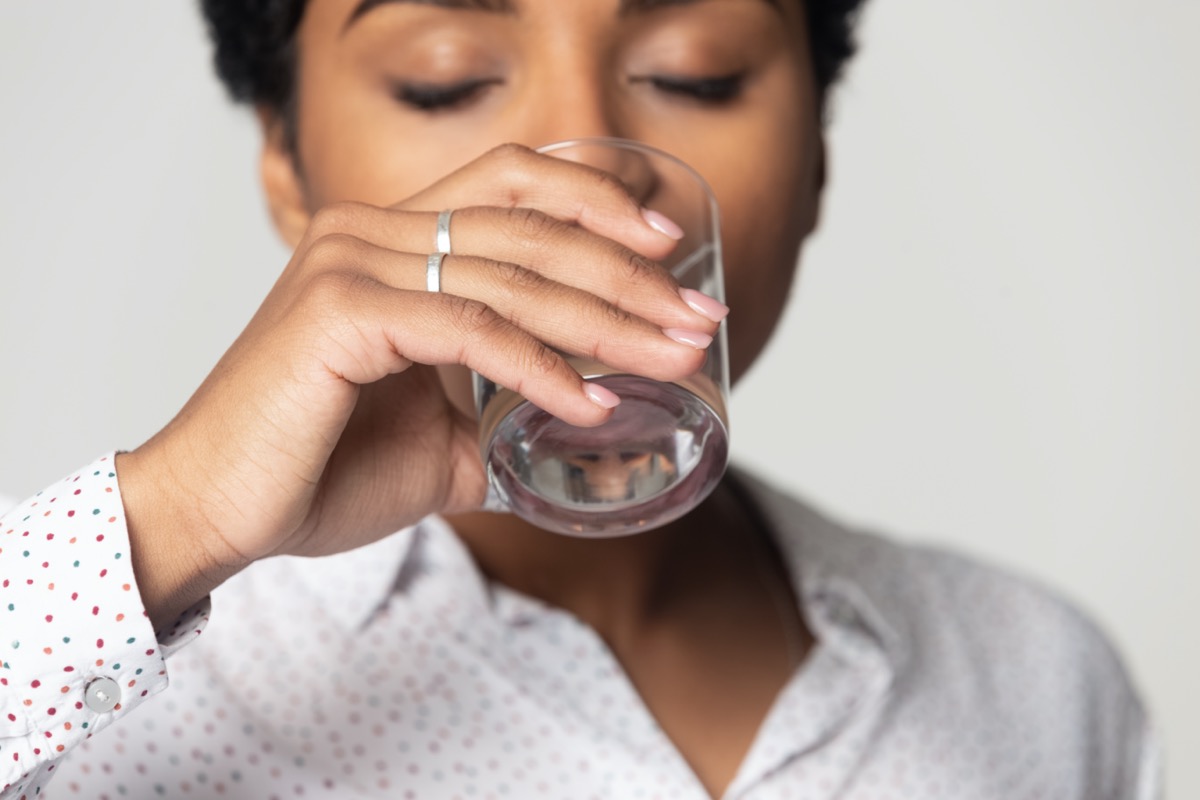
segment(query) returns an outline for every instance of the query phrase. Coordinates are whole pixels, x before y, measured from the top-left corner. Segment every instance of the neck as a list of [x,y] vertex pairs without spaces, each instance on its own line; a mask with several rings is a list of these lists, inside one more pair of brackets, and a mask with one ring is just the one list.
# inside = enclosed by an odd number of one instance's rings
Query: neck
[[705,502],[684,518],[656,530],[612,539],[586,539],[560,535],[539,529],[514,516],[481,512],[450,517],[450,522],[486,576],[530,596],[570,611],[611,640],[628,639],[668,618],[715,582],[736,581],[751,563],[746,556],[747,546],[758,547],[759,542],[746,542],[748,530],[761,537],[753,518],[724,482]]

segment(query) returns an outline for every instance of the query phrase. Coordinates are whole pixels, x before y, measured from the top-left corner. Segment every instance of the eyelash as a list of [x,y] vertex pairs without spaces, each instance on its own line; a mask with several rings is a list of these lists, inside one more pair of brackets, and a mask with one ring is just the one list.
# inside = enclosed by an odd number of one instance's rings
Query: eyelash
[[500,83],[499,79],[486,79],[482,80],[470,80],[455,84],[446,85],[428,84],[399,84],[393,92],[399,101],[419,111],[434,112],[453,109],[471,99],[487,86]]
[[704,104],[718,105],[730,102],[740,96],[744,82],[744,76],[741,72],[730,75],[700,78],[684,78],[672,76],[655,76],[637,79],[638,81],[648,83],[658,90],[671,94],[681,95]]
[[[500,79],[467,80],[457,84],[444,85],[408,83],[398,85],[393,92],[399,101],[419,111],[431,113],[451,110],[468,102],[488,86],[502,83]],[[703,104],[718,105],[730,102],[739,96],[743,88],[744,74],[738,73],[731,75],[701,78],[683,78],[672,76],[635,77],[634,82],[648,83],[658,90],[670,94],[683,96]]]

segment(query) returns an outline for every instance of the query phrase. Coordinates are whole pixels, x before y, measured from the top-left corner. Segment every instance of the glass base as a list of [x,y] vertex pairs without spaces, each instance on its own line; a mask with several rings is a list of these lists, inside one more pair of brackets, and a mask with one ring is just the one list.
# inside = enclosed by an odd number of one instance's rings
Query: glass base
[[622,374],[611,374],[591,379],[615,392],[623,400],[607,423],[594,428],[572,427],[525,401],[518,404],[497,423],[484,458],[492,485],[513,513],[544,529],[582,537],[600,538],[626,535],[661,526],[689,512],[709,494],[723,475],[728,457],[728,433],[724,421],[704,399],[680,386]]

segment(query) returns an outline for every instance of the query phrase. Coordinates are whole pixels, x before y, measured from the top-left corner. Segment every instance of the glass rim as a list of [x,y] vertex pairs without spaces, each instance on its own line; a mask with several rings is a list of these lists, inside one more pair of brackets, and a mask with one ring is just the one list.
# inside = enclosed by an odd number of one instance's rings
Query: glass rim
[[593,137],[580,137],[552,142],[535,148],[538,154],[549,154],[574,147],[591,146],[607,146],[645,153],[669,161],[692,177],[704,193],[708,201],[715,231],[719,231],[719,215],[715,195],[709,183],[695,168],[677,156],[658,147],[637,140],[611,136],[597,136]]

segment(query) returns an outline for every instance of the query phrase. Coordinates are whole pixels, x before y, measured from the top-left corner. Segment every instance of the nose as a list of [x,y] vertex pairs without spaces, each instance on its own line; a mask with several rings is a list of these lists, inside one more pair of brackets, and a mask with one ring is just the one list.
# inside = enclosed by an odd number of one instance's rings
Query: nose
[[633,198],[643,205],[648,204],[652,196],[658,191],[660,179],[646,155],[639,151],[611,145],[622,140],[618,137],[604,136],[600,137],[587,137],[583,143],[557,150],[553,144],[548,147],[550,155],[598,169],[615,176],[626,188]]
[[635,199],[644,205],[658,188],[659,180],[650,161],[639,151],[602,144],[605,139],[635,139],[636,120],[625,118],[633,112],[624,107],[619,89],[600,77],[592,74],[595,70],[581,66],[575,70],[561,69],[554,72],[555,78],[542,84],[537,111],[529,121],[526,140],[536,147],[583,139],[596,140],[595,144],[566,148],[551,154],[562,159],[580,163],[611,174],[620,180]]

